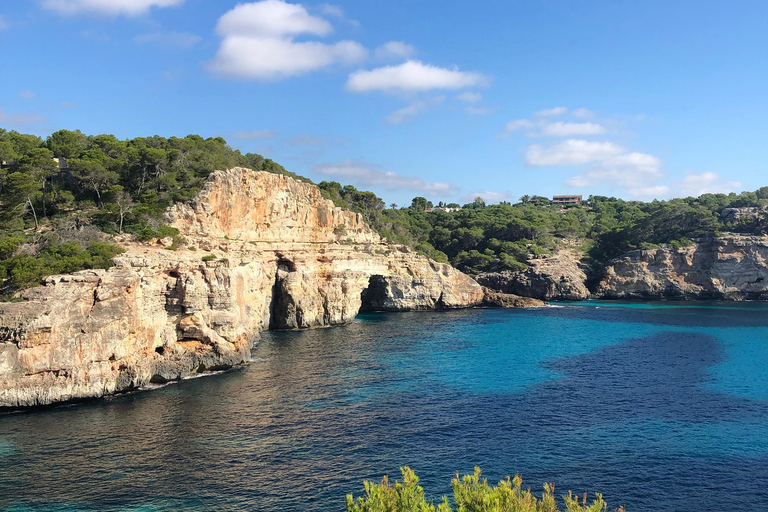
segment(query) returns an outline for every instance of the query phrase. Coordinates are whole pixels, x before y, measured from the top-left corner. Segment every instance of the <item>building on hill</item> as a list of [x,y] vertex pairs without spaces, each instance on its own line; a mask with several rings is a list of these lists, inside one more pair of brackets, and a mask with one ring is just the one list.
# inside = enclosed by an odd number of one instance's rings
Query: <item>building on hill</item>
[[583,195],[554,195],[552,202],[554,204],[559,204],[563,205],[568,204],[579,204],[583,202]]

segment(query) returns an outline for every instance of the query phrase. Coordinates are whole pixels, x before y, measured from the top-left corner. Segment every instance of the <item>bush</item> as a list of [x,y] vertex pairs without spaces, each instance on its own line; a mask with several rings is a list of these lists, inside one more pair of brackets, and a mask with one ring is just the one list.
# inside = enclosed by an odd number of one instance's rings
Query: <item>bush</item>
[[[489,485],[486,479],[480,479],[480,469],[476,467],[474,474],[459,478],[458,473],[452,481],[454,509],[446,496],[436,507],[431,501],[427,501],[422,487],[418,485],[419,479],[410,468],[404,466],[401,470],[403,481],[391,485],[385,476],[380,484],[364,481],[365,496],[355,499],[351,494],[347,496],[346,512],[451,512],[455,511],[460,512],[560,512],[554,493],[554,484],[545,484],[541,498],[537,499],[530,491],[521,489],[522,479],[518,476],[503,480],[496,486]],[[598,492],[595,498],[588,506],[586,493],[581,501],[570,492],[562,498],[566,512],[605,512],[608,508]]]

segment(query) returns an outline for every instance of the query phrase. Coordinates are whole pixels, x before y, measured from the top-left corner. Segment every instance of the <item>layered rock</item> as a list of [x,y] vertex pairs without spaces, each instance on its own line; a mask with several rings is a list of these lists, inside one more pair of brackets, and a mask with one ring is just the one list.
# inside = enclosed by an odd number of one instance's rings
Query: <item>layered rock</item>
[[680,248],[665,247],[660,249],[631,251],[607,264],[602,279],[596,289],[596,296],[607,298],[630,299],[709,299],[732,300],[768,300],[768,237],[729,235],[714,240]]
[[586,284],[587,280],[586,267],[580,263],[578,257],[573,252],[565,250],[549,257],[532,259],[527,262],[528,266],[526,270],[518,272],[506,271],[480,274],[475,278],[481,285],[500,292],[544,300],[582,300],[591,296]]
[[24,303],[0,303],[0,407],[30,406],[103,396],[185,377],[197,372],[222,369],[249,362],[251,347],[261,328],[303,328],[350,323],[360,310],[412,310],[468,307],[483,302],[482,287],[448,265],[435,263],[400,246],[387,245],[354,213],[336,208],[316,187],[282,176],[243,169],[215,172],[205,189],[190,205],[177,205],[169,211],[168,218],[197,250],[168,251],[157,245],[125,244],[126,252],[115,259],[115,268],[47,278],[44,285],[23,292]]

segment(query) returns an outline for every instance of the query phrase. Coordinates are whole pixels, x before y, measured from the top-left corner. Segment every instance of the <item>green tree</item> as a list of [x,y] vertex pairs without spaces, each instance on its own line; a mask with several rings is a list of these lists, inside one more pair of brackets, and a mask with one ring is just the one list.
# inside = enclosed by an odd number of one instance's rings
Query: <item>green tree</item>
[[101,194],[118,181],[119,175],[106,169],[100,161],[88,159],[72,159],[69,163],[69,168],[71,173],[79,182],[82,188],[94,191],[101,207],[104,207]]
[[40,189],[40,184],[31,175],[20,172],[14,172],[7,176],[2,195],[4,204],[9,206],[11,211],[25,213],[25,207],[29,206],[33,214],[35,225],[35,230],[39,229],[38,219],[33,205],[32,198]]
[[47,148],[52,151],[53,155],[58,158],[64,158],[68,159],[77,157],[87,147],[87,138],[78,130],[74,131],[66,130],[60,130],[51,134],[46,141]]

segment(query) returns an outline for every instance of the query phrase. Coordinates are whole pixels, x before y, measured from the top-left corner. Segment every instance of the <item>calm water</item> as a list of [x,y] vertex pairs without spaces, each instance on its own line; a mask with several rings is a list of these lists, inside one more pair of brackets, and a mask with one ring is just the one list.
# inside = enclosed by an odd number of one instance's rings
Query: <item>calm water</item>
[[586,303],[531,310],[474,310],[454,312],[365,315],[350,326],[309,331],[265,333],[250,367],[212,377],[189,380],[152,391],[87,404],[0,416],[0,510],[166,511],[170,510],[343,511],[345,493],[360,494],[363,479],[379,479],[384,474],[399,475],[398,466],[411,465],[434,498],[449,492],[450,476],[479,464],[492,482],[518,471],[535,490],[545,481],[556,481],[558,492],[602,491],[612,507],[625,503],[631,511],[768,511],[768,306],[747,304],[707,306]]

